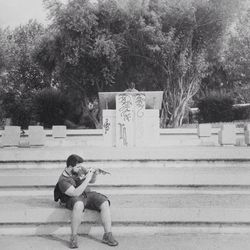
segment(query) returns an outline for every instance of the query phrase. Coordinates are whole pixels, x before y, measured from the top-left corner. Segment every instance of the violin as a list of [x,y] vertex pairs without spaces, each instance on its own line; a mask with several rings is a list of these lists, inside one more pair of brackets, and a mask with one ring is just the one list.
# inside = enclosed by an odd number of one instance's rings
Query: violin
[[[92,178],[90,182],[91,183],[95,182],[96,176],[99,174],[105,175],[110,174],[110,173],[100,168],[94,168],[93,178],[92,176]],[[93,168],[87,168],[83,167],[79,170],[78,175],[79,179],[81,180],[85,179],[85,178],[88,173],[90,169],[93,169]]]

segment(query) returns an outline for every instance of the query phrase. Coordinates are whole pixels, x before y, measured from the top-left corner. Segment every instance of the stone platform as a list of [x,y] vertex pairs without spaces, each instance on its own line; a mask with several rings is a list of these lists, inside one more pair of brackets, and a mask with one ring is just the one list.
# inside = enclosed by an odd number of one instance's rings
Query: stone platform
[[[192,234],[172,234],[164,235],[160,234],[148,235],[134,234],[119,236],[116,237],[119,242],[119,246],[111,249],[117,250],[154,250],[156,249],[165,250],[163,249],[172,250],[237,250],[250,249],[250,234],[230,234],[226,235],[220,234]],[[1,249],[6,250],[28,250],[32,249],[41,250],[47,249],[60,250],[68,249],[68,235],[52,236],[53,235],[33,236],[24,237],[16,236],[0,237]],[[112,248],[101,243],[101,236],[90,235],[88,236],[79,236],[79,249],[92,250],[107,250]]]

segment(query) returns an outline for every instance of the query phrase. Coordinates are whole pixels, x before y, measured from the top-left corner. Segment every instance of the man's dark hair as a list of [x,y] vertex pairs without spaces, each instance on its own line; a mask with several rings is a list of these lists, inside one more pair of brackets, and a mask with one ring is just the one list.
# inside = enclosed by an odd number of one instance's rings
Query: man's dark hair
[[83,158],[75,154],[70,155],[67,159],[67,167],[72,166],[72,167],[76,166],[76,164],[84,162]]

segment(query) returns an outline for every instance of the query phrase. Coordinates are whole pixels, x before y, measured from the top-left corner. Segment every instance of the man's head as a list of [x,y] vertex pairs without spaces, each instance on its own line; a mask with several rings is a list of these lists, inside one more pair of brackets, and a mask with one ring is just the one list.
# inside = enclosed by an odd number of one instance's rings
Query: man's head
[[82,167],[81,165],[84,161],[83,158],[75,154],[70,155],[67,159],[67,163],[66,161],[67,167],[67,168],[71,168],[71,170],[73,174],[77,174]]
[[130,83],[130,88],[133,89],[135,89],[135,83],[133,82]]
[[132,81],[127,83],[129,89],[134,89],[135,87],[135,83]]

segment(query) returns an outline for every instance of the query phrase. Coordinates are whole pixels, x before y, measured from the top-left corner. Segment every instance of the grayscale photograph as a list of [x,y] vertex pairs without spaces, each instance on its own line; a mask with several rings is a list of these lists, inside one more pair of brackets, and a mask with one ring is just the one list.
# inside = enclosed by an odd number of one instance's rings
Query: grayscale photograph
[[250,250],[250,0],[0,0],[0,250],[64,250],[68,249],[105,250]]

